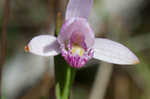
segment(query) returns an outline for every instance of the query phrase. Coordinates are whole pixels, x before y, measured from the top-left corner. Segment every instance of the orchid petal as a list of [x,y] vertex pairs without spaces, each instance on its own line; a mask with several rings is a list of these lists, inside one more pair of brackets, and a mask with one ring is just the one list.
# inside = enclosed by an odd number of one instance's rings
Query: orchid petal
[[55,37],[54,36],[46,35],[39,35],[41,36],[37,36],[32,39],[29,43],[27,47],[28,47],[28,51],[34,54],[44,56],[52,56],[56,55],[60,53],[59,46],[58,42],[57,42]]
[[72,18],[73,17],[77,17],[86,18],[87,19],[90,13],[93,2],[93,0],[69,0],[69,1],[66,12],[66,20]]
[[126,47],[119,43],[106,39],[100,38],[96,38],[95,41],[94,48],[93,46],[94,50],[94,55],[93,57],[97,59],[112,63],[117,64],[121,64],[128,65],[135,64],[139,63],[139,61],[137,57]]
[[72,38],[70,37],[73,36],[72,33],[77,33],[75,32],[81,33],[81,36],[82,34],[84,39],[85,37],[85,42],[87,46],[88,47],[92,47],[94,43],[94,37],[95,39],[94,33],[92,29],[88,23],[87,20],[86,20],[83,18],[73,18],[71,19],[66,21],[63,25],[60,33],[58,37],[58,41],[60,44],[64,43]]

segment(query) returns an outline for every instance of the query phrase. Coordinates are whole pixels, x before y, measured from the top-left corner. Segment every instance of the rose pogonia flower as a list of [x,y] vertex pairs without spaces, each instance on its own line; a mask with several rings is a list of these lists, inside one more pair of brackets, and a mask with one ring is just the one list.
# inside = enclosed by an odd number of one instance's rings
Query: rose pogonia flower
[[70,0],[68,5],[67,8],[66,14],[65,21],[57,38],[51,35],[41,35],[33,38],[25,48],[27,50],[32,53],[43,56],[53,56],[57,55],[61,53],[64,58],[70,65],[71,66],[75,68],[79,68],[83,66],[87,63],[87,61],[93,58],[107,62],[117,64],[122,64],[127,65],[140,63],[137,57],[127,48],[121,44],[114,41],[102,38],[95,38],[94,33],[88,22],[88,18],[91,8],[93,1],[94,0]]

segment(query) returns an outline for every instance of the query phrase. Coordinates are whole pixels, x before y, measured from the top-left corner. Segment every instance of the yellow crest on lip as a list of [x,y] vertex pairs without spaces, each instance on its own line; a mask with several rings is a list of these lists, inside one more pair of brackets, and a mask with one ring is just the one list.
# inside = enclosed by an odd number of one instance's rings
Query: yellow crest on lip
[[72,48],[71,52],[74,54],[79,54],[77,55],[82,56],[84,53],[84,49],[81,47],[77,45],[73,45]]

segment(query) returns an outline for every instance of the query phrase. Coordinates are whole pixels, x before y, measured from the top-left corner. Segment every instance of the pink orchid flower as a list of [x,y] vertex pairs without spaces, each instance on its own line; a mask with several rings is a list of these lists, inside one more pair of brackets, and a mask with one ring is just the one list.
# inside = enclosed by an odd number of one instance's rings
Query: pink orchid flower
[[137,57],[127,48],[121,44],[118,43],[111,40],[106,39],[102,38],[95,38],[94,33],[88,22],[88,18],[93,2],[93,0],[70,0],[68,5],[67,8],[66,14],[65,21],[57,38],[51,35],[42,35],[35,37],[29,42],[28,46],[25,47],[28,51],[37,55],[46,56],[53,56],[57,55],[61,53],[61,54],[64,58],[70,65],[71,66],[75,68],[79,68],[83,66],[87,63],[87,61],[93,58],[107,62],[117,64],[128,65],[140,63]]

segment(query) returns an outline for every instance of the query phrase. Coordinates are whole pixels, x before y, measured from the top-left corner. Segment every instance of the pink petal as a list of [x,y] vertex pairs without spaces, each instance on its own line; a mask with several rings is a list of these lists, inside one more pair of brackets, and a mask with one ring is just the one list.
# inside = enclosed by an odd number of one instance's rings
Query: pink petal
[[93,0],[69,0],[69,1],[66,12],[66,20],[72,18],[73,17],[77,17],[86,18],[87,19],[90,13],[93,2]]
[[139,63],[139,61],[137,57],[126,47],[119,43],[106,39],[101,38],[97,38],[95,39],[94,50],[94,55],[93,57],[97,59],[105,61],[111,63],[118,64],[122,64],[126,65],[135,64]]
[[73,18],[71,19],[66,21],[63,25],[60,33],[58,37],[58,40],[60,44],[63,43],[64,43],[69,40],[71,40],[71,36],[76,36],[71,34],[73,33],[77,33],[76,32],[80,33],[84,36],[85,42],[87,46],[88,47],[92,47],[94,43],[94,37],[95,39],[94,33],[92,29],[88,23],[86,19],[82,18]]
[[37,36],[32,39],[29,43],[27,47],[28,51],[34,54],[44,56],[52,56],[56,55],[60,53],[59,46],[58,42],[57,42],[55,37],[54,36],[46,35],[39,35],[41,36]]

